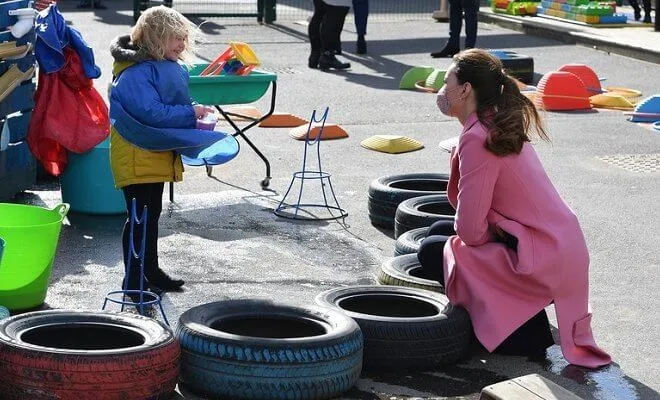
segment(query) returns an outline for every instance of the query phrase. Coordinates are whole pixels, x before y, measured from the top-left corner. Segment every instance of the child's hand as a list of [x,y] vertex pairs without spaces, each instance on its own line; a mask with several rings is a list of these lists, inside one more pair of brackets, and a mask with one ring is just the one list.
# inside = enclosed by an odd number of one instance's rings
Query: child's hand
[[203,119],[208,114],[213,114],[215,110],[211,107],[209,107],[201,105],[194,105],[193,108],[194,106],[195,115],[196,119]]

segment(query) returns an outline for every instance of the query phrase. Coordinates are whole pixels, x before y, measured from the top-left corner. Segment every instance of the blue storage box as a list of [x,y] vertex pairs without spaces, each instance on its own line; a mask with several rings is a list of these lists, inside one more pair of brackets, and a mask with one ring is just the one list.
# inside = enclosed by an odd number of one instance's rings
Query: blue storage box
[[12,25],[17,22],[17,16],[9,16],[8,11],[23,8],[28,8],[28,0],[16,0],[14,1],[7,1],[0,3],[0,27],[7,27]]
[[115,188],[110,163],[110,139],[108,138],[88,152],[83,154],[68,153],[68,164],[60,180],[61,185],[62,201],[69,204],[71,211],[89,214],[121,214],[126,212],[126,207],[122,191]]
[[0,151],[0,176],[5,176],[16,171],[32,168],[36,169],[36,161],[30,151],[26,141],[15,143],[10,143],[6,149]]
[[10,41],[16,41],[17,45],[21,45],[25,44],[29,42],[34,44],[36,38],[34,29],[33,29],[20,38],[16,39],[11,33],[12,32],[7,31],[0,33],[0,43]]
[[4,118],[8,115],[21,111],[31,110],[34,106],[34,98],[35,85],[30,81],[26,81],[13,90],[0,104],[0,119]]
[[[7,129],[9,133],[9,138],[1,138],[0,142],[5,140],[10,143],[16,143],[25,140],[27,136],[31,114],[31,110],[23,113],[17,113],[9,115],[2,123],[0,127],[4,128],[4,125],[7,124]],[[1,136],[3,131],[4,133],[4,129],[0,132]]]
[[31,67],[35,66],[35,57],[33,51],[30,51],[28,54],[21,58],[16,60],[4,60],[0,62],[0,75],[5,73],[8,69],[12,67],[12,65],[17,64],[18,68],[22,71],[26,71]]

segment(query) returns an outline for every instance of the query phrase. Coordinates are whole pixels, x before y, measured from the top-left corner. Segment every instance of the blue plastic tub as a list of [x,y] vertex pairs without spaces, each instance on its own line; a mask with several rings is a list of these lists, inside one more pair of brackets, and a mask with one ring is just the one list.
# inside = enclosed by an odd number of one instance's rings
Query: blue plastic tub
[[88,152],[83,154],[69,153],[69,163],[61,178],[61,185],[62,201],[70,204],[71,211],[90,214],[120,214],[126,211],[124,198],[122,192],[115,188],[110,165],[110,139],[108,138]]

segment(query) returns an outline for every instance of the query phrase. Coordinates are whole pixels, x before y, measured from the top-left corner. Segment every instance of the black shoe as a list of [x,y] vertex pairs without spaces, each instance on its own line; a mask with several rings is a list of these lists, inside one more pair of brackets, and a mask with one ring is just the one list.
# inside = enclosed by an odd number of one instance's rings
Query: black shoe
[[338,60],[333,52],[329,51],[324,51],[326,52],[322,53],[319,59],[319,68],[324,71],[326,71],[329,69],[342,70],[350,68],[350,63],[344,63]]
[[[648,23],[648,24],[652,23],[652,19],[651,18],[650,13],[646,12],[648,13],[645,13],[645,16],[643,20],[643,23]],[[657,16],[656,17],[657,19]]]
[[455,47],[445,46],[442,50],[438,52],[434,52],[430,54],[432,58],[450,58],[454,56],[456,54],[460,52],[460,49]]
[[320,55],[320,51],[315,51],[313,50],[310,55],[308,61],[308,67],[312,69],[317,69],[318,67]]
[[155,287],[165,292],[172,291],[181,291],[181,287],[185,284],[185,281],[180,279],[173,279],[161,270],[159,269],[151,276],[146,276],[150,287]]
[[366,54],[367,52],[367,44],[365,39],[364,36],[358,36],[357,44],[357,48],[356,53],[359,54]]

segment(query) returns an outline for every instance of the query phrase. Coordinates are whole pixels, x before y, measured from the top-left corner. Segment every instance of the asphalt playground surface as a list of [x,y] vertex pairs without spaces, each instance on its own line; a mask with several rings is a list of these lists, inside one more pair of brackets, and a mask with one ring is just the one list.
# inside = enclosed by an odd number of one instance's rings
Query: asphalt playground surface
[[[170,204],[165,193],[159,245],[161,268],[186,280],[185,291],[164,296],[165,310],[172,321],[190,307],[211,301],[241,298],[265,298],[296,305],[312,304],[317,294],[332,287],[374,283],[380,264],[394,252],[392,233],[372,227],[367,216],[367,191],[370,181],[384,174],[411,172],[448,172],[448,153],[438,148],[439,141],[459,135],[461,126],[438,112],[433,94],[398,90],[399,77],[412,65],[448,66],[450,61],[431,59],[427,53],[441,49],[449,25],[427,20],[370,23],[368,34],[369,55],[356,56],[354,27],[348,20],[344,32],[344,58],[352,63],[352,69],[338,74],[307,69],[308,45],[305,25],[289,21],[266,26],[244,19],[213,19],[202,26],[206,38],[197,53],[201,60],[212,60],[231,39],[250,43],[262,60],[264,69],[278,74],[277,110],[309,118],[313,110],[329,106],[329,122],[341,124],[350,135],[347,139],[320,143],[323,170],[332,174],[332,182],[339,203],[350,215],[339,222],[296,222],[273,215],[295,172],[302,169],[304,144],[289,137],[289,129],[254,128],[247,133],[272,163],[272,180],[268,191],[258,185],[265,173],[262,161],[244,144],[238,158],[214,169],[210,178],[202,168],[187,168],[184,182],[176,185],[175,202]],[[530,373],[538,373],[586,399],[659,399],[660,297],[656,294],[660,285],[660,212],[660,135],[628,121],[620,111],[544,113],[552,143],[537,142],[536,148],[554,184],[581,220],[591,254],[591,304],[594,314],[593,327],[597,343],[612,354],[615,364],[595,372],[566,364],[557,345],[550,348],[545,362],[532,362],[523,358],[491,355],[476,349],[469,360],[446,368],[417,373],[364,374],[357,386],[345,395],[344,399],[476,399],[484,386]],[[123,274],[120,237],[124,217],[72,215],[63,229],[46,302],[48,307],[100,309],[105,293],[119,288]],[[478,47],[500,48],[534,56],[536,73],[548,72],[566,63],[585,63],[606,79],[603,86],[623,86],[637,89],[648,95],[660,93],[660,65],[510,31],[491,25],[479,24]],[[130,3],[107,1],[108,11],[78,11],[69,0],[60,6],[65,16],[93,47],[103,75],[95,84],[103,95],[111,78],[111,59],[107,47],[114,36],[127,33],[132,23]],[[374,134],[406,135],[424,143],[424,150],[394,156],[360,148],[360,141]],[[19,196],[16,201],[52,206],[61,202],[58,184],[42,184]],[[314,202],[321,190],[310,183],[304,190]],[[264,110],[269,102],[269,92],[255,106]],[[175,398],[198,399],[182,389]],[[554,326],[554,309],[548,308]]]

